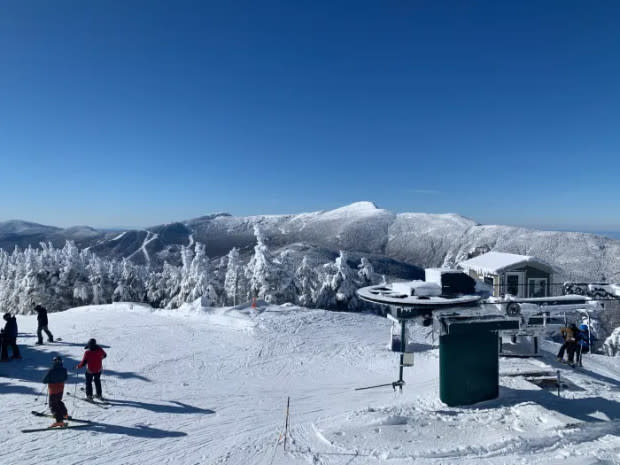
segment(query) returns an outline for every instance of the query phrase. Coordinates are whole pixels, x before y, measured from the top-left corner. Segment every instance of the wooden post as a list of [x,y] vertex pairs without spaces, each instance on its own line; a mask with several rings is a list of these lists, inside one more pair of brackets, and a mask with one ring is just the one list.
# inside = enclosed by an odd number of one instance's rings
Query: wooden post
[[284,451],[286,451],[287,437],[288,433],[289,417],[289,415],[290,397],[287,397],[287,401],[286,416],[285,424],[284,443]]
[[401,353],[400,357],[399,378],[399,387],[402,392],[403,372],[404,358],[404,354],[406,350],[406,343],[407,345],[406,336],[406,320],[401,320]]

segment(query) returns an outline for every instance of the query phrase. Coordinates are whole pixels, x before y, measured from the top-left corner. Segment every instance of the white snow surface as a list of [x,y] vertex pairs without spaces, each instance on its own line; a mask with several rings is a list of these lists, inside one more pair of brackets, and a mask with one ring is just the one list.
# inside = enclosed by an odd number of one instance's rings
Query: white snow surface
[[[414,367],[406,368],[404,392],[395,394],[390,387],[357,391],[353,389],[396,380],[398,354],[389,351],[385,343],[392,322],[374,315],[309,310],[290,305],[272,306],[260,302],[257,308],[201,308],[198,303],[187,305],[176,311],[156,310],[137,304],[122,303],[77,308],[50,315],[50,328],[63,342],[34,346],[36,323],[34,316],[18,316],[23,361],[0,364],[0,392],[2,400],[0,463],[4,465],[53,464],[276,464],[280,465],[441,464],[620,464],[620,359],[588,354],[584,358],[585,369],[575,371],[554,361],[557,344],[543,343],[544,359],[500,359],[500,398],[467,407],[448,407],[439,400],[438,349],[431,346],[427,328],[410,327],[416,353]],[[70,414],[95,421],[92,427],[25,434],[20,429],[49,425],[53,419],[35,417],[28,412],[45,409],[40,380],[54,355],[63,356],[71,377],[64,391],[81,394],[73,368],[82,355],[84,342],[94,336],[109,354],[104,361],[103,389],[112,406],[106,410],[64,395]],[[554,376],[557,369],[577,388],[558,397],[554,390],[546,391],[525,380],[524,373],[549,372]],[[280,435],[285,422],[286,399],[290,396],[290,422],[286,453]]]

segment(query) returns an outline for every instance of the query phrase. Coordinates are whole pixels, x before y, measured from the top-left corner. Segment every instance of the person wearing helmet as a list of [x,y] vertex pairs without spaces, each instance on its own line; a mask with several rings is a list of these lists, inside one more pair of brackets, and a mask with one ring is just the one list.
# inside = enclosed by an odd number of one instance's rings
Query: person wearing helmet
[[49,402],[49,406],[51,411],[55,418],[55,422],[50,427],[62,427],[66,426],[64,420],[68,418],[68,413],[65,405],[62,400],[64,389],[64,384],[67,379],[67,371],[63,365],[62,358],[57,356],[53,358],[53,365],[48,371],[43,379],[43,383],[48,384]]
[[588,326],[585,324],[581,324],[578,329],[577,338],[577,364],[582,367],[582,354],[590,352],[591,335],[590,335]]
[[86,399],[93,400],[93,394],[92,383],[95,382],[96,398],[103,400],[102,393],[101,383],[100,379],[102,371],[102,361],[107,355],[105,351],[98,345],[95,339],[90,339],[85,347],[86,350],[82,360],[77,366],[78,370],[85,366],[86,366],[86,371],[85,375],[86,381]]

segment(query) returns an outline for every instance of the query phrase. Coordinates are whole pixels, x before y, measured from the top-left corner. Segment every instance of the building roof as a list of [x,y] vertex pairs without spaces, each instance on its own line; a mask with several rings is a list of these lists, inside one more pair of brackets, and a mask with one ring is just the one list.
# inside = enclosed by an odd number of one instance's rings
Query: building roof
[[554,271],[552,266],[541,260],[531,256],[492,251],[459,263],[458,266],[467,271],[473,270],[479,273],[485,273],[496,274],[505,271],[506,269],[513,268],[520,265],[529,265],[534,267],[551,273]]

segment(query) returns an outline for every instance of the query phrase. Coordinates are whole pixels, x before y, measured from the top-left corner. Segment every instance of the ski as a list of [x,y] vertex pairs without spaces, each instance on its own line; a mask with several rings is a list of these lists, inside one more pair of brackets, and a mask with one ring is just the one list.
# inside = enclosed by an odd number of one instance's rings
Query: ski
[[69,392],[67,394],[72,397],[78,399],[82,400],[92,405],[95,405],[99,407],[104,409],[108,409],[111,404],[108,402],[104,402],[92,400],[85,397],[79,396],[75,396]]
[[[48,413],[35,411],[31,411],[32,414],[39,417],[44,417],[55,418],[54,415]],[[77,422],[82,423],[92,423],[91,420],[78,419],[70,416],[66,419],[69,421]]]
[[45,427],[41,428],[23,429],[20,431],[23,433],[29,433],[46,431],[55,430],[63,430],[76,428],[80,428],[92,426],[91,424],[85,423],[80,423],[82,424],[69,425],[61,427]]
[[[109,405],[110,403],[107,399],[94,397],[93,401],[94,400],[96,402],[105,404]],[[80,387],[80,390],[84,392],[85,390],[84,386]]]

